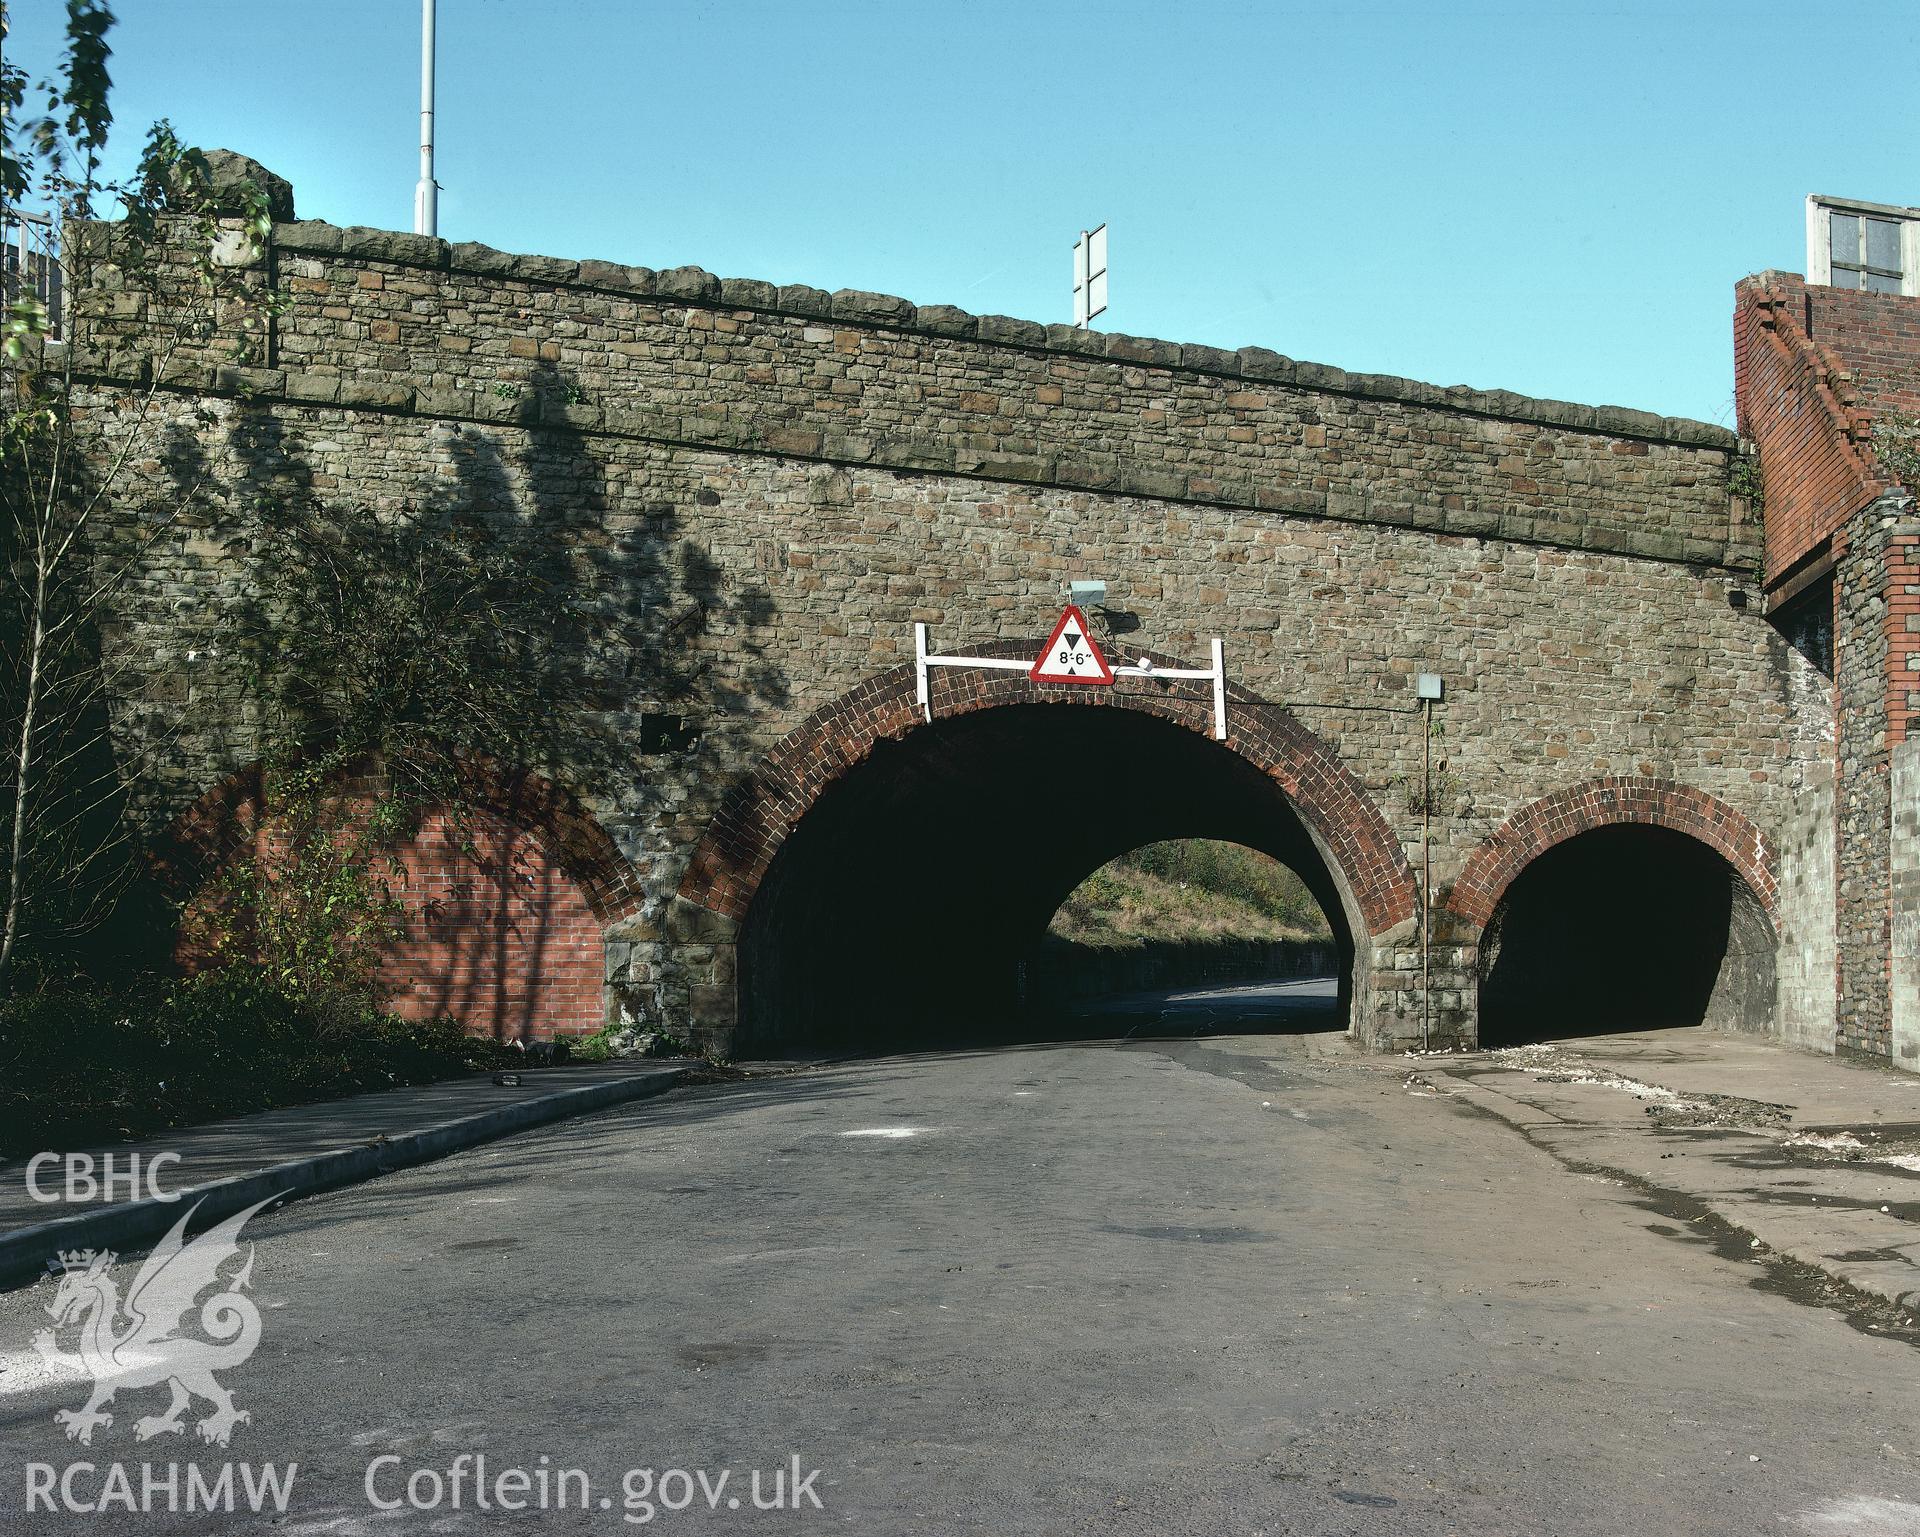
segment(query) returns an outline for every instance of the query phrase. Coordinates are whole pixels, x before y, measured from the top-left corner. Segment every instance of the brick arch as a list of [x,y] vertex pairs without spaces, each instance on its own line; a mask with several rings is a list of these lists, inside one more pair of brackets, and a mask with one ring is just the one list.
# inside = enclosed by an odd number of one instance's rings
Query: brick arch
[[[768,752],[751,774],[728,794],[692,857],[677,894],[686,901],[739,922],[784,840],[823,792],[883,741],[898,740],[925,723],[917,701],[915,668],[910,664],[878,674],[820,709]],[[1229,738],[1221,746],[1251,763],[1276,782],[1336,864],[1335,876],[1347,885],[1369,934],[1380,934],[1415,916],[1418,890],[1404,851],[1362,783],[1338,759],[1331,748],[1286,710],[1240,688],[1229,687]],[[929,681],[936,720],[1019,703],[1129,709],[1159,717],[1211,738],[1213,717],[1209,685],[1176,680],[1122,679],[1109,688],[1034,684],[1022,671],[935,668]],[[1032,647],[1016,641],[971,645],[968,654],[1026,658]],[[1193,664],[1148,652],[1156,667],[1183,668]]]
[[1537,857],[1564,840],[1601,827],[1620,824],[1653,825],[1692,836],[1720,853],[1745,882],[1772,922],[1778,897],[1773,852],[1762,833],[1744,815],[1708,793],[1683,784],[1646,776],[1603,776],[1579,784],[1524,806],[1473,851],[1442,905],[1444,910],[1480,929],[1485,927],[1513,879]]
[[[418,830],[395,849],[405,936],[381,966],[393,1011],[413,1018],[450,1012],[476,1032],[498,1037],[585,1033],[604,1023],[605,930],[640,906],[634,873],[603,828],[572,795],[538,775],[466,764],[457,794],[463,813],[457,821],[444,806],[425,807]],[[160,883],[193,915],[195,898],[223,865],[245,855],[273,856],[273,813],[266,772],[254,764],[217,783],[176,820],[151,851]],[[328,790],[351,819],[387,789],[376,765],[339,775]],[[186,940],[180,958],[191,966],[194,946]]]

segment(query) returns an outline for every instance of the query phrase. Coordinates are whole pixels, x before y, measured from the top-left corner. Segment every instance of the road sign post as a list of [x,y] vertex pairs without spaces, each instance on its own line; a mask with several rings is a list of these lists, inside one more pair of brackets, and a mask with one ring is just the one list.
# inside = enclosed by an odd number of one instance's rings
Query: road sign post
[[1096,230],[1081,232],[1074,249],[1074,293],[1075,325],[1084,329],[1108,307],[1107,252],[1107,226],[1103,223]]

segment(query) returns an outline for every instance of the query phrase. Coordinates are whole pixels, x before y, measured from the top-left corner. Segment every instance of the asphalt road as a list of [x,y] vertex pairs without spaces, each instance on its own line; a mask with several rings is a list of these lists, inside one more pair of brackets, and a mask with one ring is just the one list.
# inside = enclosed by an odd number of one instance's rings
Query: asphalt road
[[[137,1444],[132,1421],[164,1411],[163,1388],[128,1392],[90,1449],[67,1442],[52,1416],[81,1404],[88,1383],[39,1375],[31,1340],[53,1285],[0,1298],[0,1526],[26,1532],[262,1530],[252,1517],[24,1511],[30,1465],[97,1464],[71,1486],[87,1502],[119,1463],[139,1497],[139,1464],[300,1464],[280,1533],[632,1530],[650,1507],[654,1529],[890,1533],[1920,1533],[1920,1374],[1914,1349],[1753,1285],[1754,1268],[1650,1220],[1627,1188],[1574,1174],[1501,1123],[1408,1086],[1394,1064],[1345,1058],[1334,1039],[1213,1037],[1043,1046],[867,1061],[694,1090],[517,1138],[255,1219],[253,1290],[265,1323],[256,1353],[221,1377],[250,1418],[225,1451],[172,1436]],[[590,1475],[589,1509],[483,1513],[445,1503],[461,1455],[485,1454],[488,1475],[576,1468]],[[753,1511],[748,1470],[790,1469],[795,1457],[821,1509]],[[693,1481],[622,1482],[634,1468],[733,1473],[715,1514]],[[376,1510],[365,1485],[374,1458],[374,1496],[397,1501],[421,1470],[443,1481],[439,1508]]]
[[1225,986],[1128,994],[1092,1000],[1074,1009],[1062,1023],[1069,1035],[1107,1037],[1150,1035],[1186,1035],[1338,1031],[1344,1027],[1334,977],[1267,980]]

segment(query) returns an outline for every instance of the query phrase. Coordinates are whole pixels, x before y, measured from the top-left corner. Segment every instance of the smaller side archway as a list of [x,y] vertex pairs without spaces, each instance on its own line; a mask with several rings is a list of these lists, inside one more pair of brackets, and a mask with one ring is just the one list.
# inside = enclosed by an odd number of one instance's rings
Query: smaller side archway
[[[505,1040],[588,1034],[605,1024],[605,932],[639,908],[640,892],[631,867],[592,814],[565,790],[537,775],[473,763],[464,766],[457,817],[444,806],[425,807],[411,834],[385,851],[384,877],[400,906],[401,939],[380,962],[387,1007],[408,1018],[452,1015],[474,1033]],[[204,962],[194,932],[218,920],[210,884],[235,860],[285,858],[287,825],[272,801],[269,775],[256,763],[218,783],[177,819],[150,852],[162,888],[182,906],[185,919],[177,960],[189,969]],[[364,766],[328,785],[330,809],[344,827],[364,818],[387,788],[377,766]]]
[[1474,851],[1443,905],[1446,914],[1476,942],[1479,1043],[1494,1046],[1572,1034],[1698,1024],[1760,1032],[1771,1027],[1775,989],[1775,884],[1772,850],[1745,816],[1705,792],[1669,781],[1623,776],[1590,781],[1526,806]]

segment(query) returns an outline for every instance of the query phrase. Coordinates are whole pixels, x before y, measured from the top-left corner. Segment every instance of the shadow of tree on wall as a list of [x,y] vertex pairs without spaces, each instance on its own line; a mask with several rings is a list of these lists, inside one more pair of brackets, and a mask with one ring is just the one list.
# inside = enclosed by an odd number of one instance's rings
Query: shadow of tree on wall
[[[332,473],[315,469],[295,414],[243,403],[229,430],[236,522],[251,548],[245,593],[226,615],[235,666],[260,713],[260,752],[285,794],[359,782],[406,809],[400,833],[409,931],[394,955],[407,1013],[450,1013],[508,1035],[543,1030],[542,1011],[577,1006],[584,965],[593,967],[594,1012],[604,969],[600,927],[553,847],[514,811],[519,788],[536,797],[562,785],[621,834],[668,807],[693,775],[691,757],[732,762],[744,753],[752,711],[787,697],[786,678],[754,647],[752,633],[773,619],[773,595],[756,576],[724,570],[696,537],[697,471],[659,454],[639,472],[647,484],[610,489],[608,460],[574,417],[582,397],[561,369],[537,363],[513,424],[417,423],[433,440],[432,460],[407,490],[377,503],[338,499]],[[668,717],[676,726],[651,749],[646,716]],[[483,807],[467,792],[481,769],[494,789]],[[353,815],[335,794],[330,815]]]
[[[120,439],[140,433],[140,422],[85,444],[63,476],[61,495],[76,506],[112,505],[121,516],[74,518],[70,525],[75,555],[52,568],[40,615],[47,639],[38,652],[34,724],[27,736],[32,771],[11,774],[0,800],[0,817],[9,827],[18,808],[26,829],[19,855],[24,870],[15,989],[78,976],[118,980],[165,964],[169,923],[168,905],[148,877],[146,817],[191,714],[192,681],[179,665],[153,670],[154,639],[128,611],[138,606],[148,556],[160,545],[192,546],[219,515],[208,458],[194,428],[206,429],[213,414],[197,403],[182,419],[166,423],[130,447]],[[7,516],[0,517],[0,557],[15,574],[0,602],[0,736],[14,755],[21,751],[28,668],[37,664],[26,635],[32,605],[23,598],[28,562],[18,498],[33,493],[16,463],[8,463]],[[120,449],[140,454],[140,488],[107,501],[100,469]],[[192,620],[177,599],[165,599],[180,633],[190,633]]]

